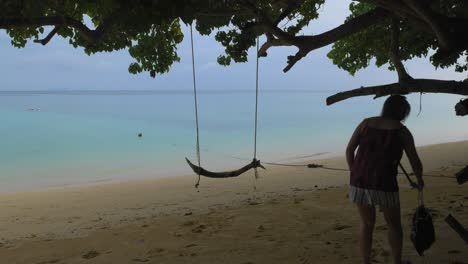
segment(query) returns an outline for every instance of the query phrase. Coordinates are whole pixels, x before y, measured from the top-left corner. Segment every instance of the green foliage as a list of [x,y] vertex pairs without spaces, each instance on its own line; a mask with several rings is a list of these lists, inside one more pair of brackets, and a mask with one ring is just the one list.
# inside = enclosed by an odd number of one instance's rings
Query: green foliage
[[[225,52],[218,57],[218,63],[226,66],[233,62],[246,62],[249,49],[255,46],[257,37],[265,33],[265,29],[256,24],[259,20],[266,19],[275,22],[287,35],[296,36],[312,21],[319,18],[319,12],[326,0],[305,0],[298,6],[290,5],[296,1],[286,0],[261,0],[255,1],[241,0],[180,0],[176,1],[164,0],[97,0],[93,1],[59,0],[2,0],[0,4],[0,25],[4,19],[15,18],[22,22],[31,21],[29,26],[2,26],[11,38],[11,45],[20,48],[25,47],[29,41],[45,37],[52,29],[51,24],[33,22],[39,18],[64,18],[71,19],[87,27],[98,36],[96,41],[90,41],[90,36],[69,25],[59,28],[57,35],[65,39],[76,48],[80,47],[89,55],[100,52],[110,52],[123,49],[127,49],[134,60],[128,67],[129,72],[134,74],[148,72],[153,76],[168,72],[173,64],[180,61],[177,51],[177,47],[184,37],[181,30],[181,23],[189,24],[194,23],[196,29],[200,34],[213,36],[225,48]],[[335,42],[328,56],[339,67],[353,74],[374,62],[378,66],[387,65],[393,69],[390,59],[390,19],[384,20],[344,39]],[[401,46],[400,55],[403,61],[425,56],[438,50],[437,41],[433,35],[419,30],[411,22],[402,20],[401,24],[400,41]],[[468,0],[440,0],[431,2],[432,8],[440,14],[453,18],[462,17],[468,20]],[[467,53],[462,50],[455,52],[431,56],[431,62],[437,67],[446,67],[455,66],[456,71],[468,71]],[[352,2],[350,6],[351,15],[346,19],[348,20],[372,10],[374,6],[360,2]]]
[[[169,72],[172,63],[180,61],[177,51],[177,44],[182,43],[183,37],[179,20],[186,17],[184,1],[177,2],[163,1],[156,5],[147,1],[106,0],[91,1],[51,0],[44,1],[26,0],[22,1],[8,0],[0,2],[0,17],[12,17],[26,19],[35,19],[45,17],[66,17],[71,18],[83,24],[92,30],[97,29],[103,24],[105,33],[96,42],[90,42],[85,35],[75,28],[69,26],[60,28],[57,35],[68,39],[69,43],[76,48],[81,47],[89,55],[99,52],[110,52],[123,49],[128,49],[130,54],[135,60],[129,67],[129,72],[134,73],[149,72],[153,74]],[[37,26],[33,24],[29,27],[13,27],[6,32],[11,38],[12,45],[22,49],[30,40],[42,38],[53,28],[49,26]]]
[[[332,50],[328,53],[328,57],[339,67],[347,71],[353,75],[358,71],[369,66],[371,59],[375,59],[375,65],[379,67],[389,63],[389,69],[393,70],[393,66],[391,62],[391,19],[388,18],[375,25],[373,25],[366,29],[334,43]],[[400,30],[400,56],[403,61],[418,57],[426,56],[429,49],[433,47],[435,38],[412,28],[402,22]],[[375,7],[364,3],[356,3],[352,2],[350,6],[351,15],[346,19],[348,20],[372,10]]]
[[[257,37],[263,34],[263,30],[255,26],[255,23],[258,19],[254,12],[249,14],[241,14],[232,16],[230,21],[224,21],[216,27],[212,27],[209,31],[203,32],[209,34],[218,27],[219,29],[214,38],[225,47],[225,54],[218,57],[218,63],[227,67],[232,62],[247,62],[248,49],[255,46]],[[293,36],[297,34],[313,20],[318,18],[319,14],[319,9],[326,0],[306,0],[304,3],[280,21],[280,27],[287,33]],[[274,5],[269,1],[256,1],[258,12],[266,15],[269,20],[274,21],[278,21],[283,11],[288,8],[287,1],[283,2],[279,1]],[[198,31],[201,28],[209,29],[204,20],[197,21],[197,26],[200,21],[204,27],[197,27]]]
[[[390,47],[391,39],[391,19],[386,19],[377,24],[370,27],[360,32],[335,42],[328,56],[338,67],[347,71],[353,75],[358,71],[369,66],[373,58],[375,65],[379,67],[387,64],[390,70],[395,70],[391,61]],[[437,41],[435,36],[422,31],[407,21],[402,21],[400,31],[400,56],[402,61],[410,60],[416,57],[425,57],[432,51],[437,50]],[[468,68],[468,64],[460,64],[458,60],[464,56],[466,61],[466,53],[460,52],[443,58],[431,57],[431,62],[437,67],[448,67],[456,65],[456,71],[463,71]],[[440,11],[448,14],[456,12],[464,12],[468,15],[468,3],[458,0],[451,0],[449,1],[442,1],[445,5],[439,5]],[[367,12],[375,7],[369,4],[352,2],[350,6],[351,15],[346,19],[348,20]],[[452,7],[457,4],[461,8],[457,11]],[[452,8],[446,7],[450,4]]]
[[169,25],[162,25],[154,26],[150,31],[139,34],[136,39],[136,44],[129,47],[129,52],[132,57],[136,59],[137,63],[132,63],[129,67],[129,72],[134,74],[143,72],[144,71],[162,73],[169,72],[171,63],[181,61],[176,51],[178,43],[182,41],[184,36],[181,31],[180,25],[176,19]]
[[287,27],[283,27],[283,30],[292,35],[298,34],[304,27],[308,26],[311,21],[317,19],[319,16],[319,10],[321,6],[325,3],[325,0],[308,0],[302,5],[298,8],[298,11],[288,16],[288,22],[292,21],[296,23]]
[[243,33],[237,30],[230,30],[228,31],[220,31],[216,34],[215,39],[219,42],[225,47],[225,51],[228,56],[222,56],[218,58],[218,62],[223,65],[228,66],[232,59],[236,62],[246,62],[249,48],[255,45],[256,35],[251,31]]

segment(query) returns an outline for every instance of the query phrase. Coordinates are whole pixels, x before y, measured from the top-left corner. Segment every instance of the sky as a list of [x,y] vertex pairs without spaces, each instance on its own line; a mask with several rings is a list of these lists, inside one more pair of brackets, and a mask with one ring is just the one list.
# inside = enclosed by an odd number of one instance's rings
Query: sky
[[[0,70],[1,74],[0,91],[39,90],[192,90],[190,41],[188,27],[184,26],[185,39],[177,49],[182,62],[174,64],[170,72],[154,79],[147,73],[136,75],[128,73],[128,65],[133,61],[126,50],[87,56],[82,49],[75,49],[63,38],[55,38],[46,46],[29,42],[23,50],[12,47],[9,38],[4,31],[0,29]],[[352,76],[335,66],[326,56],[332,46],[328,46],[312,52],[300,61],[287,74],[281,71],[286,65],[287,56],[296,53],[296,48],[283,47],[271,48],[268,57],[260,59],[259,82],[261,90],[285,90],[336,91],[353,89],[360,87],[387,83],[396,81],[396,73],[388,71],[386,66],[379,68],[372,66]],[[195,46],[198,90],[246,90],[255,88],[255,50],[251,48],[249,62],[224,67],[217,64],[216,59],[223,51],[223,47],[215,41],[213,36],[202,36],[195,34]],[[305,34],[319,34],[341,24],[349,13],[348,8],[349,1],[337,0],[329,0],[321,9],[321,17],[305,29]],[[430,78],[462,80],[464,76],[451,69],[437,70],[425,59],[417,59],[405,64],[409,72],[414,78]]]

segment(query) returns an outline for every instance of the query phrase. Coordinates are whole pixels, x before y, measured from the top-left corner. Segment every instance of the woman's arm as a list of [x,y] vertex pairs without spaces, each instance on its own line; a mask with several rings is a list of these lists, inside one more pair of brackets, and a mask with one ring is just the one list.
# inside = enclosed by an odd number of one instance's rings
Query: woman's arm
[[361,133],[365,125],[366,120],[364,120],[358,125],[349,141],[348,145],[346,149],[346,158],[349,169],[351,170],[354,162],[355,152],[356,148],[358,147]]
[[416,150],[414,139],[410,131],[405,127],[403,130],[402,136],[403,140],[403,146],[406,154],[408,158],[414,173],[416,175],[418,182],[419,187],[421,190],[424,186],[424,182],[422,178],[423,168],[422,162],[421,161]]

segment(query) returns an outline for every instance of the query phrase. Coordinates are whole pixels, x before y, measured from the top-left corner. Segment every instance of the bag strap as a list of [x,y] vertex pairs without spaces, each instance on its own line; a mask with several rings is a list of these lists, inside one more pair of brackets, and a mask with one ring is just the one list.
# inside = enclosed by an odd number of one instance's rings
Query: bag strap
[[424,201],[423,190],[419,190],[418,195],[418,205],[420,206],[424,206]]
[[[405,175],[410,184],[411,188],[415,189],[418,188],[418,185],[413,181],[411,179],[409,176],[409,175],[402,165],[403,164],[399,163],[399,166]],[[418,205],[420,206],[424,206],[424,199],[423,190],[418,190]]]
[[402,165],[403,164],[399,163],[399,166],[401,170],[402,170],[406,177],[409,182],[409,183],[411,187],[412,188],[414,189],[418,187],[417,184],[413,181],[411,179],[409,176],[409,175],[405,169]]

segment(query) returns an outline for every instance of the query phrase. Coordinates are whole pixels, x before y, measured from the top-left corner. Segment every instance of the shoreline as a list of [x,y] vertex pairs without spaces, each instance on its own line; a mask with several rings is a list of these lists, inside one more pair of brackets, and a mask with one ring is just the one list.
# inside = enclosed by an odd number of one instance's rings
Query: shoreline
[[[187,174],[179,174],[175,172],[173,174],[169,173],[159,176],[150,176],[149,168],[148,171],[144,172],[145,176],[142,175],[136,178],[123,178],[115,179],[117,178],[98,179],[91,181],[79,183],[69,183],[57,184],[46,186],[41,186],[22,188],[18,190],[6,191],[0,191],[0,195],[5,194],[46,192],[50,191],[66,189],[83,188],[104,185],[122,184],[136,182],[148,182],[167,179],[168,178],[180,177],[185,178],[197,176],[194,174],[191,175]],[[297,156],[294,157],[281,159],[278,163],[285,164],[294,164],[292,165],[323,162],[328,162],[339,159],[344,159],[343,151],[337,152],[320,152],[307,155],[301,157]],[[448,144],[464,143],[468,142],[468,138],[464,140],[458,140],[439,143],[434,143],[422,145],[417,145],[418,150]],[[280,166],[272,165],[266,165],[269,167],[273,168],[277,168]],[[348,166],[342,166],[345,170]],[[313,159],[309,159],[312,157],[317,157]]]

